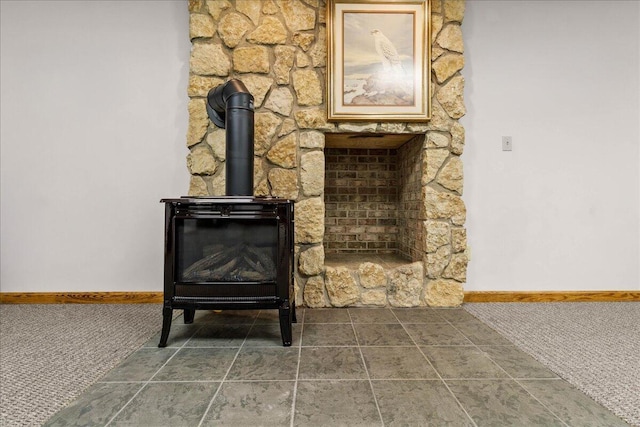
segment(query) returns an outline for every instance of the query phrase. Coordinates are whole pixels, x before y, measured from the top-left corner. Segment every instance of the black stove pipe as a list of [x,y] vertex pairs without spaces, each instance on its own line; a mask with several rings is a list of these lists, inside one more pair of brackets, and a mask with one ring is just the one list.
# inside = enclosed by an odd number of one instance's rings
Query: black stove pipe
[[206,105],[209,118],[217,127],[226,128],[226,188],[225,195],[230,196],[253,196],[254,128],[254,98],[240,80],[232,79],[208,92]]

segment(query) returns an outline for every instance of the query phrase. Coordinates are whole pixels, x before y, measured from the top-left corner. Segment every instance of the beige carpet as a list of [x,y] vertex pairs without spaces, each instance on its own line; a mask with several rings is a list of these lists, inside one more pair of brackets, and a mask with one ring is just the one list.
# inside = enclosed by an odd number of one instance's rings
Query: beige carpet
[[484,303],[465,304],[464,308],[482,321],[496,330],[519,347],[598,402],[629,423],[640,427],[640,302],[598,303],[563,303]]
[[39,426],[55,413],[77,397],[81,392],[96,381],[161,329],[162,319],[161,305],[147,304],[110,305],[106,304],[83,305],[79,304],[55,305],[10,305],[0,304],[0,426]]

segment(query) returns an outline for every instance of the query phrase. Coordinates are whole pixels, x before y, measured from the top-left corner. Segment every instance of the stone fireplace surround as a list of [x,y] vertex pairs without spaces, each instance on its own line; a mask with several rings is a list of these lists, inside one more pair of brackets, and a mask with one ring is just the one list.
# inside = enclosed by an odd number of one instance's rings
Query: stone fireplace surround
[[[225,131],[208,122],[204,101],[209,90],[233,77],[242,80],[255,98],[255,140],[254,193],[258,196],[276,196],[295,200],[296,304],[312,307],[342,306],[456,306],[462,303],[467,264],[465,210],[462,198],[462,153],[464,145],[464,130],[458,119],[464,115],[462,68],[464,64],[461,24],[464,13],[464,0],[431,0],[431,120],[426,123],[332,123],[326,121],[326,5],[324,0],[189,0],[191,47],[189,90],[188,168],[191,174],[189,196],[224,195]],[[347,163],[353,170],[338,174]]]

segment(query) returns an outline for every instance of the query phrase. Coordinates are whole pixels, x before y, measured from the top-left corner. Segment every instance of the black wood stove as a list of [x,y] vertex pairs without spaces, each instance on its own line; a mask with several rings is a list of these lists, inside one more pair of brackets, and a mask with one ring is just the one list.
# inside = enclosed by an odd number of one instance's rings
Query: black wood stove
[[278,309],[283,346],[291,345],[292,336],[291,325],[295,320],[295,304],[293,298],[293,202],[285,199],[235,196],[224,197],[163,199],[165,206],[165,239],[163,325],[159,347],[165,347],[171,326],[173,309],[184,309],[184,323],[193,323],[195,310],[230,309]]
[[165,205],[165,244],[163,326],[159,346],[166,346],[174,309],[184,309],[184,323],[193,322],[196,309],[278,309],[283,345],[290,346],[292,339],[292,324],[295,320],[295,303],[293,299],[293,249],[294,232],[293,201],[284,199],[253,197],[254,115],[254,99],[241,81],[233,79],[209,91],[206,104],[208,116],[215,125],[226,129],[225,197],[188,197],[161,200]]

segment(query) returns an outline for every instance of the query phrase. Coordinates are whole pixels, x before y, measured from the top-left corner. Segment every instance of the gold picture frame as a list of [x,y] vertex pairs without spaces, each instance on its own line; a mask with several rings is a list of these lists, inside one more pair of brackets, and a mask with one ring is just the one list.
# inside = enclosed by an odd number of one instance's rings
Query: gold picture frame
[[367,121],[371,122],[392,121],[426,121],[430,119],[431,111],[430,78],[431,71],[430,0],[327,0],[327,100],[329,121]]

